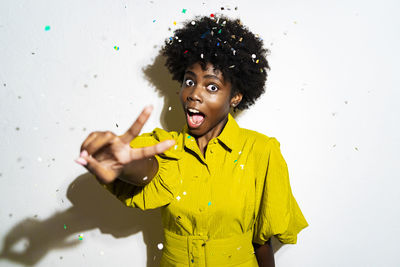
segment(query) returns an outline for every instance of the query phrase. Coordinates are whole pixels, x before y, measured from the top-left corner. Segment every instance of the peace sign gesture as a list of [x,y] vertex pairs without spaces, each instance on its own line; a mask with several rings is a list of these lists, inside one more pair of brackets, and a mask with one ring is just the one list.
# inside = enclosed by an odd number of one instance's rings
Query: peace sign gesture
[[140,148],[133,148],[129,145],[132,140],[138,136],[143,126],[148,119],[152,110],[152,105],[144,108],[140,115],[128,130],[123,135],[118,136],[109,131],[103,132],[91,132],[82,144],[80,149],[81,153],[79,158],[74,161],[85,167],[103,183],[109,183],[115,180],[122,172],[125,166],[136,161],[142,161],[165,151],[175,144],[175,140],[167,140],[152,146]]

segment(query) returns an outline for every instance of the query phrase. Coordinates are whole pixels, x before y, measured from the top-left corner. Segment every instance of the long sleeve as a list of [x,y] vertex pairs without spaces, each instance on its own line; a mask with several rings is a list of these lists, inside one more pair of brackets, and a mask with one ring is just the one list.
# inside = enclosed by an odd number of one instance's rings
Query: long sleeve
[[[144,186],[137,186],[130,184],[118,179],[111,183],[103,186],[127,206],[134,207],[144,210],[157,208],[169,204],[174,198],[180,181],[179,176],[177,160],[179,159],[178,153],[172,149],[171,149],[161,154],[155,156],[158,162],[159,169],[157,173],[150,183]],[[130,144],[131,148],[136,148],[150,146],[162,141],[169,139],[176,139],[177,135],[173,132],[170,133],[158,128],[156,128],[153,132],[144,134],[134,139]]]
[[263,244],[273,236],[277,237],[282,243],[293,244],[297,243],[297,234],[308,225],[291,191],[287,165],[280,151],[280,144],[275,138],[271,138],[266,144],[267,162],[267,168],[263,185],[260,185],[263,187],[260,206],[254,228],[253,243]]

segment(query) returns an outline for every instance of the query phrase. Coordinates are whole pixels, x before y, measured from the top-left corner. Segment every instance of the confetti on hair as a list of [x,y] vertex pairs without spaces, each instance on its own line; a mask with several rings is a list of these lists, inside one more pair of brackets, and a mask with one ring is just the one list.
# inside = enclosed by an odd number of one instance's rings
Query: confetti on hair
[[46,30],[44,31],[48,31],[52,28],[48,25],[46,25],[44,29]]
[[185,54],[189,51],[187,50],[185,50],[184,53]]
[[240,43],[243,39],[243,37],[240,37],[239,41]]
[[221,28],[218,32],[219,35],[222,31],[222,30]]
[[195,21],[192,21],[191,24],[194,25],[195,25]]
[[182,13],[184,13],[185,14],[187,10],[188,9],[182,9]]
[[162,250],[163,248],[163,244],[161,243],[160,242],[157,246],[159,250]]
[[221,45],[219,44],[221,43],[217,42],[217,46]]
[[144,181],[148,179],[148,177],[146,175],[143,179]]
[[254,59],[257,57],[255,56],[257,55],[253,54],[250,56]]
[[229,66],[229,68],[234,68],[235,66],[236,65],[233,65]]

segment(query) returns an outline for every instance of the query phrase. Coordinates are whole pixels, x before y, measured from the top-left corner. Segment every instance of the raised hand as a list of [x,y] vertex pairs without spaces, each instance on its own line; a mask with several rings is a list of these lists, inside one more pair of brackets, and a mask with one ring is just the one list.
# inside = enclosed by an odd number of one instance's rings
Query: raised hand
[[167,140],[159,143],[153,146],[132,149],[129,144],[132,140],[138,136],[143,126],[148,119],[152,110],[152,106],[145,107],[140,115],[128,130],[123,135],[118,136],[109,131],[103,132],[92,132],[81,145],[81,153],[79,158],[74,161],[85,167],[103,183],[109,183],[115,180],[121,173],[124,167],[125,166],[132,162],[146,159],[154,156],[154,155],[162,153],[175,144],[175,140]]

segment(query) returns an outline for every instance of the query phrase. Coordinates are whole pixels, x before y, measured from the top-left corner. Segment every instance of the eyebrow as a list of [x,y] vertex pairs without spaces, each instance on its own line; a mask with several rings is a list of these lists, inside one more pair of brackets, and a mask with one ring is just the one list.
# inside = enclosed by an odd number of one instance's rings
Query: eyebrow
[[[212,78],[216,79],[222,83],[222,80],[215,75],[208,74],[202,77],[207,78]],[[189,74],[194,76],[197,77],[195,73],[191,71],[187,70],[186,72],[185,70],[185,74]]]

